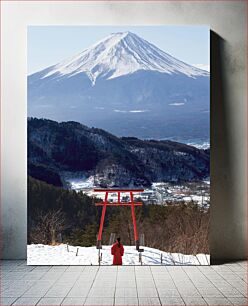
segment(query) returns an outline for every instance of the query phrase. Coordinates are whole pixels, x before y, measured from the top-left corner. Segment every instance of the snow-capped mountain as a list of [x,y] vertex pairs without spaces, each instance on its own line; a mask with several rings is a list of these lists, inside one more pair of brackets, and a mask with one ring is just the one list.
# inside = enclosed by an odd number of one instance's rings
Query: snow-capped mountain
[[73,57],[51,67],[42,78],[51,77],[60,77],[64,76],[69,77],[74,76],[80,73],[85,72],[94,85],[97,78],[111,79],[129,74],[139,70],[154,71],[170,74],[182,74],[190,77],[201,76],[205,76],[209,75],[206,71],[196,68],[176,59],[133,33],[129,32],[121,32],[117,33],[113,33],[99,42]]
[[209,72],[200,69],[185,63],[173,57],[147,41],[133,33],[125,32],[112,34],[76,55],[57,64],[47,68],[28,77],[28,116],[53,119],[59,121],[78,121],[87,125],[103,128],[119,136],[134,136],[142,138],[163,138],[175,136],[183,138],[209,137]]

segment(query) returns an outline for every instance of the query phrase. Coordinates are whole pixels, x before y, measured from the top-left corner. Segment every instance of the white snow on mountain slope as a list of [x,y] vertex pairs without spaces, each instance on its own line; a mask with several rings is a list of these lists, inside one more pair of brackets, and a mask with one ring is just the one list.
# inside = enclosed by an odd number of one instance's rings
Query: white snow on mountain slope
[[[94,247],[74,247],[69,245],[69,253],[67,250],[67,246],[63,244],[56,246],[52,246],[40,244],[32,244],[27,246],[27,264],[30,265],[98,265],[98,250]],[[144,251],[142,254],[142,259],[143,265],[161,265],[161,253],[162,255],[164,265],[209,265],[210,260],[210,256],[206,254],[188,255],[177,253],[171,253],[163,252],[157,249],[146,247],[144,247]],[[123,265],[140,265],[138,252],[136,251],[135,246],[124,246]],[[111,265],[113,257],[110,250],[111,246],[103,246],[102,252],[102,260],[101,265]],[[78,254],[76,257],[77,248],[78,248]]]
[[51,77],[69,77],[85,72],[94,86],[97,78],[111,79],[133,73],[138,70],[153,71],[170,74],[182,74],[189,77],[208,76],[208,72],[187,64],[171,56],[157,47],[133,33],[129,32],[121,32],[117,33],[113,33],[75,56],[62,62],[48,68],[45,74],[42,78]]
[[193,66],[206,71],[210,72],[210,65],[206,64],[193,64]]

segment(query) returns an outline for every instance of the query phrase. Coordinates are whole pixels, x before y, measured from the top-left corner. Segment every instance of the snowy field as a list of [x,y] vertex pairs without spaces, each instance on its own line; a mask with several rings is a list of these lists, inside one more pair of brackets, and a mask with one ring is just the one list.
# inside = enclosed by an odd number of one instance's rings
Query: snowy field
[[[98,250],[94,247],[79,247],[69,246],[69,253],[67,250],[67,245],[63,244],[56,246],[52,246],[40,244],[32,244],[27,246],[27,264],[30,265],[98,265]],[[191,255],[186,255],[178,253],[171,253],[163,252],[157,249],[146,247],[144,247],[144,251],[142,254],[142,261],[143,265],[161,265],[161,253],[163,260],[163,265],[209,265],[210,261],[210,256],[205,254]],[[123,265],[140,265],[138,252],[136,251],[135,246],[124,246],[125,252],[123,258]],[[101,250],[102,256],[102,260],[101,265],[112,265],[112,257],[110,250],[111,246],[104,246]],[[77,248],[78,250],[78,255],[76,256]]]

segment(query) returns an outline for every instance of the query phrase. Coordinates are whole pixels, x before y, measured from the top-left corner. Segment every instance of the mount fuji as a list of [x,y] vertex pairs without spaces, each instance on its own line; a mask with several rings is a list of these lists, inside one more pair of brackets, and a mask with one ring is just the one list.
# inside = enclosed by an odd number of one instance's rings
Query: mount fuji
[[152,138],[157,139],[173,137],[181,140],[198,138],[205,139],[209,138],[210,76],[208,72],[185,63],[168,54],[132,32],[124,32],[120,33],[113,33],[80,53],[55,65],[28,76],[28,116],[48,118],[58,121],[78,121],[87,125],[101,128],[119,136],[135,136],[141,138]]

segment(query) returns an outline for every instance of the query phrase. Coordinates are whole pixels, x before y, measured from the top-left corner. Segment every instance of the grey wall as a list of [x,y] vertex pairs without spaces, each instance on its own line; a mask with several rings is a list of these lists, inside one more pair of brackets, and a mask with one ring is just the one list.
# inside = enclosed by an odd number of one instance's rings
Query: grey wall
[[246,127],[247,96],[246,65],[246,1],[172,1],[150,2],[72,2],[21,2],[14,2],[4,1],[2,5],[2,111],[1,115],[2,129],[1,172],[1,227],[3,231],[3,242],[2,257],[6,259],[17,259],[26,258],[26,223],[27,219],[26,188],[26,45],[26,31],[27,25],[45,25],[114,24],[195,24],[206,24],[211,26],[211,68],[212,72],[211,89],[211,193],[211,252],[212,260],[225,259],[237,259],[246,258],[247,245],[246,240],[247,229],[246,224],[247,215],[246,206],[246,150],[247,146]]

